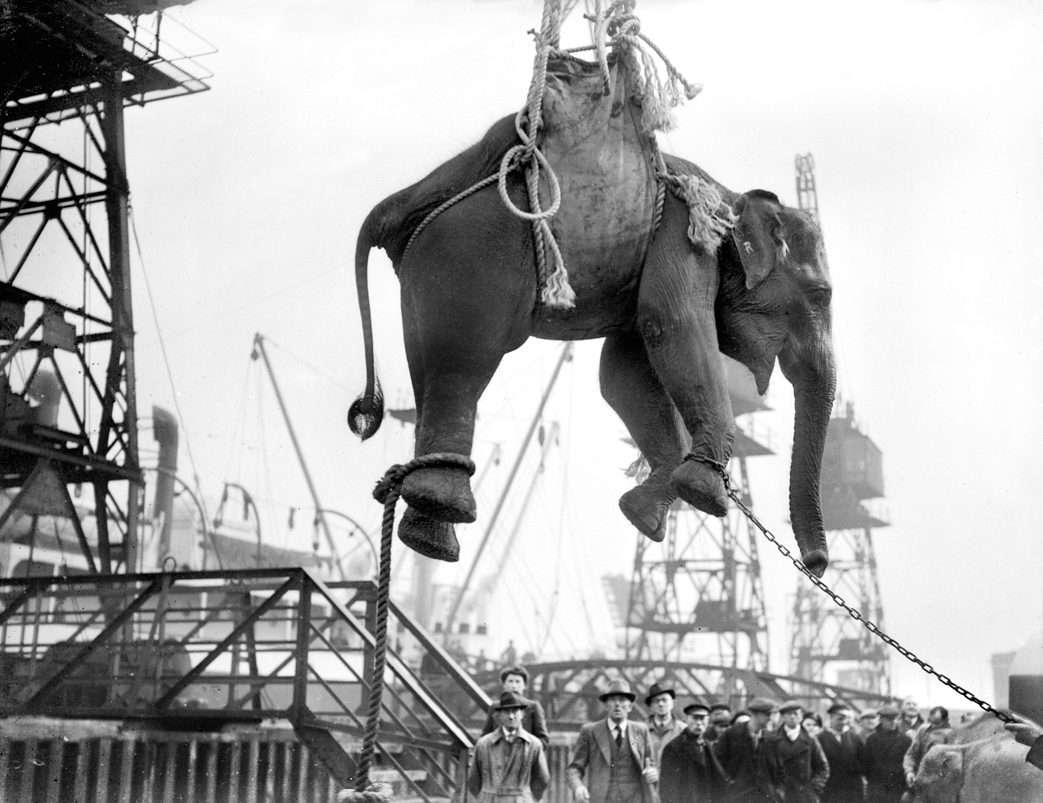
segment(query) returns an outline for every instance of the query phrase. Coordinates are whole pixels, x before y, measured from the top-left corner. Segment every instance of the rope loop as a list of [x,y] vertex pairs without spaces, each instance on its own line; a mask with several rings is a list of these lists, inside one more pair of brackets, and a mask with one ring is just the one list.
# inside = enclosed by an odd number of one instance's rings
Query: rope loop
[[[512,214],[522,219],[530,221],[539,221],[549,219],[556,214],[561,204],[561,190],[557,177],[543,153],[537,148],[528,151],[528,144],[514,146],[506,153],[501,161],[498,176],[498,187],[501,200]],[[536,165],[527,169],[538,171],[541,166],[549,178],[552,202],[549,209],[530,213],[521,210],[511,201],[507,189],[507,176],[512,170],[517,168],[522,159],[521,154],[531,154],[535,159]],[[530,204],[538,209],[539,203],[530,198]]]
[[397,500],[397,491],[405,477],[413,471],[426,468],[461,468],[468,472],[468,476],[473,476],[476,469],[474,462],[468,457],[453,453],[430,453],[413,459],[407,464],[396,464],[390,467],[385,474],[377,483],[373,492],[373,497],[382,504],[386,504],[392,491],[396,491],[395,499]]

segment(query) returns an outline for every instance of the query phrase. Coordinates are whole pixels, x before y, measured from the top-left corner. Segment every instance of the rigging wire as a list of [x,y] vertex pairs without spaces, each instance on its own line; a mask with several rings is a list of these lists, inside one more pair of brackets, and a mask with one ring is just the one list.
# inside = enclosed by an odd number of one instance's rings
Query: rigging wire
[[323,371],[269,338],[265,336],[265,343],[273,345],[284,353],[312,371],[317,375],[322,377],[336,386],[350,393],[353,390],[327,374]]
[[[177,391],[167,351],[159,321],[156,307],[144,260],[132,205],[128,204],[128,214],[138,256],[139,263],[146,290],[167,377],[171,388],[175,410],[181,431],[184,436],[186,451],[192,471],[192,477],[202,510],[203,514],[207,514],[198,471],[191,446],[191,440],[187,426],[179,404]],[[203,530],[207,531],[206,523],[202,522]]]

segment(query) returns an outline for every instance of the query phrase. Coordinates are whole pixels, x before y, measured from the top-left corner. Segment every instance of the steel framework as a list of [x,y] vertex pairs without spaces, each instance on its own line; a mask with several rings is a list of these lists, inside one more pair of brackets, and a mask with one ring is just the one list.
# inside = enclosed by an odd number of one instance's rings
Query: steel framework
[[[155,16],[122,21],[104,14],[105,3],[61,0],[44,4],[13,0],[5,6],[4,45],[0,50],[2,140],[0,144],[0,442],[0,488],[18,489],[0,514],[0,531],[13,517],[56,515],[71,519],[90,571],[105,573],[134,566],[142,477],[138,455],[131,289],[129,212],[130,194],[124,147],[124,106],[207,90],[203,73],[190,58],[165,52]],[[86,511],[72,502],[87,487]]]

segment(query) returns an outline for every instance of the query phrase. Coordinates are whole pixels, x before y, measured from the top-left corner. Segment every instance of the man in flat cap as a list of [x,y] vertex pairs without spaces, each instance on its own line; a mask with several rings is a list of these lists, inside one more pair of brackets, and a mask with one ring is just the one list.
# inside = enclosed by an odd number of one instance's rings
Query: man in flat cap
[[513,691],[504,691],[493,707],[499,726],[478,740],[468,778],[468,789],[479,803],[534,803],[541,798],[549,783],[548,767],[542,743],[523,728],[522,723],[528,700]]
[[673,715],[673,709],[676,697],[676,693],[674,689],[656,682],[649,690],[645,698],[645,703],[652,715],[647,722],[655,760],[656,766],[660,766],[660,760],[664,747],[671,741],[685,730],[685,722]]
[[567,773],[569,783],[577,803],[656,803],[659,775],[647,726],[642,723],[629,721],[628,717],[636,697],[625,680],[614,680],[599,698],[605,705],[607,716],[600,721],[586,724],[581,728]]
[[829,724],[817,737],[829,764],[830,774],[821,796],[822,803],[864,803],[864,791],[864,740],[852,727],[854,713],[850,706],[842,702],[836,702],[828,708]]
[[874,708],[865,708],[859,715],[859,725],[863,739],[867,739],[870,734],[875,731],[879,724],[880,720],[878,710]]
[[774,784],[775,776],[765,757],[764,743],[768,732],[766,728],[777,708],[773,700],[757,697],[746,706],[750,719],[733,725],[723,732],[714,743],[714,752],[732,783],[728,799],[737,803],[777,803],[777,795]]
[[899,709],[892,705],[887,705],[879,710],[880,723],[876,730],[865,740],[865,771],[867,782],[867,803],[899,803],[906,789],[903,761],[906,752],[911,744],[911,739],[898,727]]
[[764,747],[780,798],[788,803],[817,803],[830,773],[829,765],[819,743],[805,731],[801,723],[803,718],[803,707],[798,701],[788,701],[780,706],[781,726],[766,738]]
[[717,703],[710,706],[709,723],[705,736],[706,740],[712,743],[730,726],[733,714],[731,708],[727,704],[721,703]]
[[660,766],[660,803],[721,803],[725,800],[729,783],[725,773],[705,736],[708,726],[709,708],[701,703],[695,702],[685,706],[686,727],[683,732],[667,744],[663,751]]
[[[529,678],[529,674],[523,666],[516,664],[504,668],[500,673],[500,680],[503,691],[511,691],[525,699],[527,706],[524,713],[522,725],[526,731],[541,741],[546,752],[549,744],[549,734],[547,729],[545,712],[541,704],[537,701],[525,698],[525,693]],[[488,713],[486,722],[481,735],[489,734],[497,727],[495,713],[495,705]]]

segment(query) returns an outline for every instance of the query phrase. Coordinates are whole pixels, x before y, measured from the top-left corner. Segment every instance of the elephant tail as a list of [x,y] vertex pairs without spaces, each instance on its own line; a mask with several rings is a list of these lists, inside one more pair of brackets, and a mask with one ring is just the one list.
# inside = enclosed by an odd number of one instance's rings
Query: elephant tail
[[366,369],[366,384],[364,392],[352,404],[348,412],[348,425],[352,432],[364,441],[376,433],[382,422],[384,415],[384,397],[375,371],[374,344],[371,309],[368,288],[368,257],[374,243],[371,233],[372,213],[363,226],[358,237],[355,260],[357,293],[363,332]]

